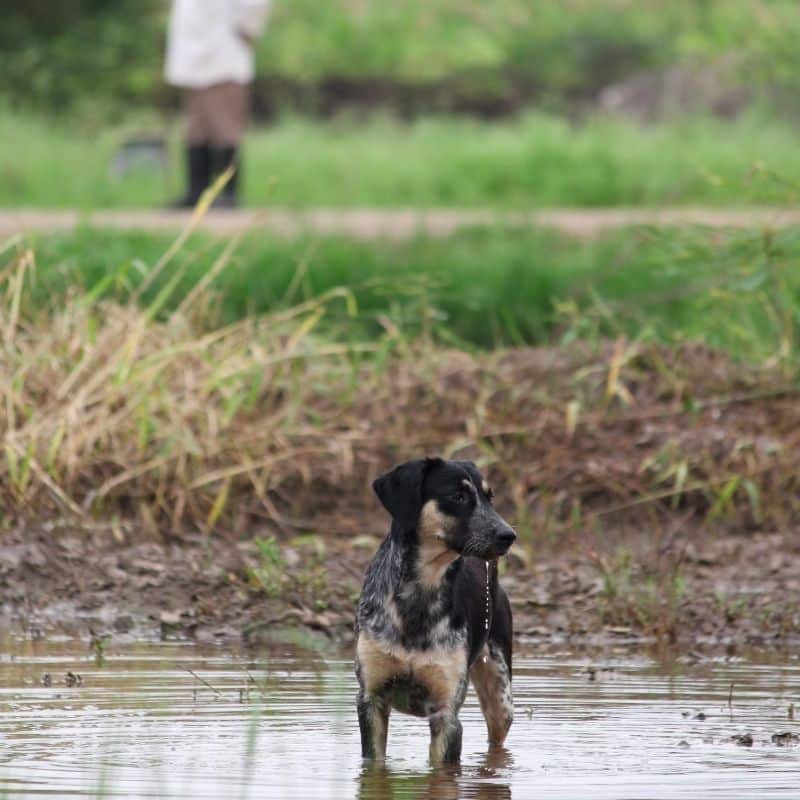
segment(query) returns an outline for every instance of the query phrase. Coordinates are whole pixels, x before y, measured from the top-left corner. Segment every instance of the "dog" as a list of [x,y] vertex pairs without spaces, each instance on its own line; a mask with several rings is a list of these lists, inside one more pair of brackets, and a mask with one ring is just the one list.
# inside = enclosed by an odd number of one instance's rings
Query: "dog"
[[384,761],[390,709],[428,719],[431,737],[430,758],[433,764],[459,763],[463,732],[458,717],[470,680],[477,693],[492,745],[502,745],[513,721],[512,679],[512,618],[509,600],[498,582],[497,559],[508,551],[517,534],[492,506],[493,492],[473,462],[427,458],[405,462],[375,480],[372,487],[392,519],[390,530],[367,570],[357,612],[355,669],[359,687],[357,705],[363,758],[374,761]]

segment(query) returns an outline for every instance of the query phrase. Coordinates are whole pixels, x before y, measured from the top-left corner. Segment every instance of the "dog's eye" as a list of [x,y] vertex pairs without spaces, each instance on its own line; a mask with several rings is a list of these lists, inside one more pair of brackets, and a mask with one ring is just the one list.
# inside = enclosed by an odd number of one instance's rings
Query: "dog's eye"
[[464,489],[461,489],[456,492],[450,495],[448,499],[457,504],[465,504],[469,502],[470,498],[470,494]]

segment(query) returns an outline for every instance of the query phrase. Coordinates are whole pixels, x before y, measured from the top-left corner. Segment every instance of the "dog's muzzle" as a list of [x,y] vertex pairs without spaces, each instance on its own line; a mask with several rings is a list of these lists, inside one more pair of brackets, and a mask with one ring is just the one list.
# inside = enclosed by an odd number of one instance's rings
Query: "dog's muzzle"
[[516,534],[510,526],[505,525],[504,527],[495,532],[493,537],[494,543],[494,548],[498,556],[501,556],[508,552],[509,549],[516,539]]

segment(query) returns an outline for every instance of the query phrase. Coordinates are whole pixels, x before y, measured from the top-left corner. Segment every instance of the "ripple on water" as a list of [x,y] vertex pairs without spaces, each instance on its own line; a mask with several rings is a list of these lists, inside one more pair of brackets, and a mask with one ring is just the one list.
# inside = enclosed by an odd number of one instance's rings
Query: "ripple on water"
[[[100,669],[87,659],[81,644],[72,652],[64,642],[50,650],[46,641],[10,647],[0,658],[0,796],[96,797],[99,789],[110,797],[316,797],[551,798],[758,798],[797,800],[800,747],[777,747],[771,734],[799,728],[786,717],[788,704],[800,700],[800,666],[796,660],[775,664],[747,661],[663,665],[643,658],[600,661],[587,671],[587,659],[565,655],[516,659],[514,680],[516,719],[505,748],[487,753],[482,719],[473,695],[463,709],[464,752],[460,771],[428,769],[426,722],[394,714],[390,723],[389,759],[386,768],[363,770],[352,700],[356,688],[349,660],[302,655],[283,650],[258,658],[170,645],[138,645],[117,651]],[[62,679],[68,670],[83,674],[83,686],[66,689]],[[753,747],[735,745],[732,735],[751,733]],[[39,683],[44,671],[53,677],[52,687]]]

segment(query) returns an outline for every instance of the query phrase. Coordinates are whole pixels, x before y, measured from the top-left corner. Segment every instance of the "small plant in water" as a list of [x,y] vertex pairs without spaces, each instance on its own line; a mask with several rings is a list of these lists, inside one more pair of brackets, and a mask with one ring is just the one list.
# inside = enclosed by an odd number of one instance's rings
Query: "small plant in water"
[[90,627],[90,650],[94,656],[95,664],[99,667],[104,665],[105,661],[105,656],[107,648],[110,643],[112,638],[110,634],[98,634]]

